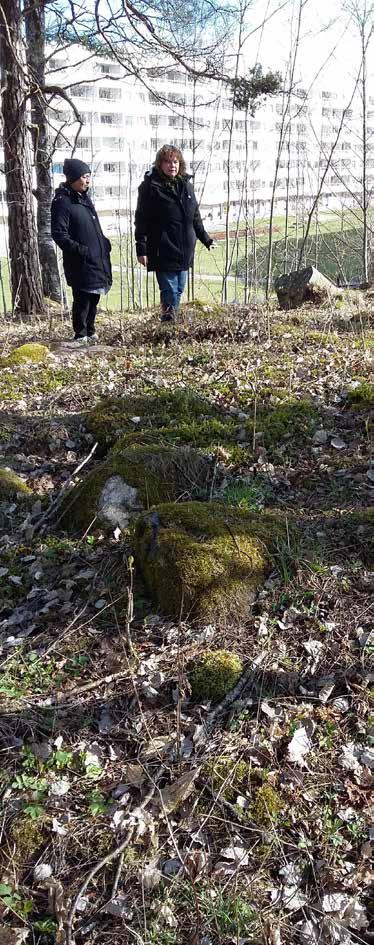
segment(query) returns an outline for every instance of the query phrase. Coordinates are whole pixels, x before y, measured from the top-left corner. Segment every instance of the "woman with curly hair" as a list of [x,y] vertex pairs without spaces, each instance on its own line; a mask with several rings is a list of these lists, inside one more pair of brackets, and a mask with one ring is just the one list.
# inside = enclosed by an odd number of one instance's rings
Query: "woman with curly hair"
[[140,186],[135,219],[135,228],[136,250],[138,261],[150,271],[155,271],[160,291],[162,313],[161,321],[173,322],[186,284],[188,270],[192,265],[197,237],[209,250],[214,241],[204,229],[190,177],[186,172],[185,162],[181,151],[173,145],[163,145],[157,153],[155,163],[151,171],[147,172]]

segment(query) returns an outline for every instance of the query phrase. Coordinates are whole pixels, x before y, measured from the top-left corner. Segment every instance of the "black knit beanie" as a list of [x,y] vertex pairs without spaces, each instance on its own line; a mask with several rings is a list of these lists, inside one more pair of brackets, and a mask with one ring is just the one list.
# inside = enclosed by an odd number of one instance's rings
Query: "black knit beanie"
[[78,159],[70,158],[72,159],[65,159],[63,166],[63,172],[67,180],[71,183],[73,183],[83,176],[91,173],[90,167],[85,163]]

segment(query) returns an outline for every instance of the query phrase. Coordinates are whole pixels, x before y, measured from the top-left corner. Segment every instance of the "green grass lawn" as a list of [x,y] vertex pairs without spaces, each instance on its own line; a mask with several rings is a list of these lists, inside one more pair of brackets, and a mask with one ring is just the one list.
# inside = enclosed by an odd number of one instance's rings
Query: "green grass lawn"
[[[308,238],[303,261],[303,265],[314,265],[335,281],[338,273],[345,282],[361,277],[362,268],[361,257],[362,231],[359,214],[348,210],[342,214],[329,211],[319,211],[318,230],[313,222]],[[215,241],[215,249],[209,252],[201,243],[197,243],[195,258],[195,297],[203,301],[221,301],[222,276],[225,270],[225,240],[220,238]],[[110,310],[127,310],[132,307],[133,296],[131,270],[127,268],[127,262],[131,257],[127,243],[128,236],[124,236],[120,247],[118,239],[112,239],[113,286],[109,295],[101,300],[101,306]],[[244,274],[244,237],[240,235],[238,239],[230,238],[230,277],[227,284],[228,301],[243,299],[243,280],[237,277]],[[256,268],[250,255],[250,272],[255,267],[257,284],[263,285],[266,276],[269,228],[268,219],[258,219],[256,223]],[[285,216],[278,216],[274,220],[273,262],[272,266],[273,278],[285,271],[284,256]],[[295,236],[296,224],[295,218],[290,218],[288,228],[287,271],[297,268],[302,229],[298,224],[298,240]],[[11,309],[8,262],[6,258],[1,258],[0,310]],[[147,279],[143,269],[141,294],[143,306],[157,304],[159,296],[157,284],[153,275],[148,276],[148,297],[146,287]],[[140,268],[136,261],[134,271],[135,295],[136,305],[140,303]],[[119,267],[122,257],[122,281]],[[253,248],[249,239],[250,254]]]

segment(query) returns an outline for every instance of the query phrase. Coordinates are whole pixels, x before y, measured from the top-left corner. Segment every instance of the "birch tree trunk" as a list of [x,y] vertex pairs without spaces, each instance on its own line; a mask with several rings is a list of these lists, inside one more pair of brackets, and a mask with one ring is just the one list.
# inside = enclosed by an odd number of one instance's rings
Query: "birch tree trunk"
[[45,84],[45,8],[43,2],[30,7],[25,19],[27,46],[27,60],[31,83],[31,128],[36,176],[37,218],[37,235],[44,295],[57,302],[61,302],[61,287],[56,254],[51,234],[51,204],[53,196],[53,188],[51,170],[51,159],[48,143],[48,125],[46,115],[46,103],[41,89]]
[[14,311],[28,318],[44,312],[43,288],[38,251],[36,224],[34,214],[31,171],[27,135],[27,97],[28,87],[21,28],[21,13],[18,0],[4,0],[0,10],[0,34],[1,76],[3,91],[1,108],[2,112],[4,147],[4,169],[6,181],[6,195],[8,210],[9,249],[12,302]]

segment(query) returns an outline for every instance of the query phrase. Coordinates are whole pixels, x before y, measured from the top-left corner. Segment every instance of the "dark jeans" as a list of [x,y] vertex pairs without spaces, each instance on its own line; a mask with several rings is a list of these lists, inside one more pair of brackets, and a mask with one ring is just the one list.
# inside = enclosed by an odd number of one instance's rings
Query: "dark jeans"
[[73,288],[72,320],[75,339],[92,336],[95,332],[95,318],[100,295],[96,294],[90,294]]
[[164,309],[168,309],[172,308],[177,311],[181,297],[185,288],[188,274],[187,271],[171,272],[166,272],[156,271],[156,276],[160,291],[161,302]]

